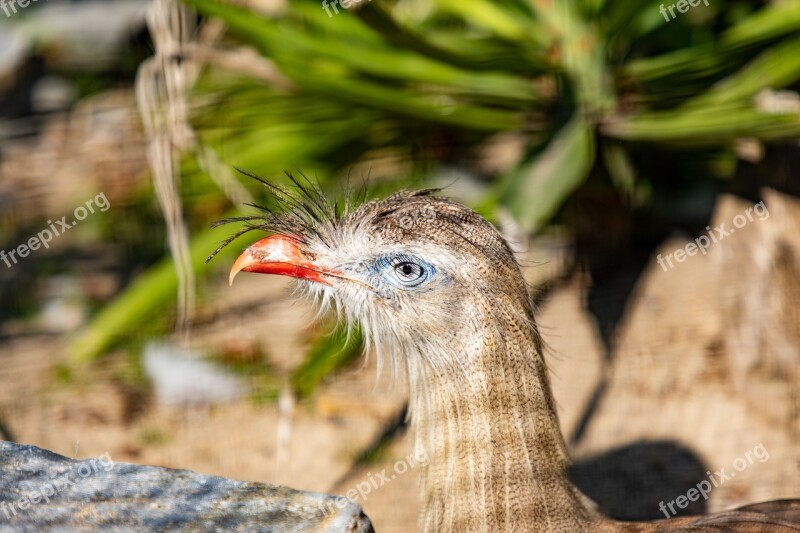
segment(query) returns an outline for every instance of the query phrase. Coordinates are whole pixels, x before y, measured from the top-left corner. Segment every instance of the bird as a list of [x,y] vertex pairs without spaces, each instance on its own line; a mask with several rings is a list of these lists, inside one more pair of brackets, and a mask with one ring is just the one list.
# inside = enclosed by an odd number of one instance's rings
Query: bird
[[569,455],[560,427],[532,301],[518,262],[508,243],[493,225],[470,208],[442,195],[439,189],[403,190],[380,199],[366,201],[366,192],[346,195],[344,203],[331,202],[315,182],[288,174],[291,185],[278,185],[242,171],[268,188],[274,201],[272,207],[256,206],[257,214],[221,220],[217,223],[245,222],[245,227],[224,241],[210,257],[245,233],[258,229],[269,234],[246,248],[232,265],[229,282],[241,271],[295,277],[299,291],[313,299],[321,312],[333,311],[351,327],[360,327],[366,345],[377,353],[379,365],[388,358],[393,367],[404,369],[409,389],[409,410],[415,453],[429,458],[421,472],[419,529],[425,532],[597,532],[726,531],[747,533],[800,531],[800,500],[783,500],[752,505],[715,515],[671,518],[652,522],[619,522],[606,517],[568,480]]

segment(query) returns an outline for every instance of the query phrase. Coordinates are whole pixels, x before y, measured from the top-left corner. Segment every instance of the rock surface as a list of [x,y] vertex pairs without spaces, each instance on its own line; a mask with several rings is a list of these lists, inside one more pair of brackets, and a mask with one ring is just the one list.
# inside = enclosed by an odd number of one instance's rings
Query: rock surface
[[0,441],[0,531],[157,531],[172,530],[195,531],[328,532],[373,532],[371,524],[358,505],[340,497],[298,491],[281,486],[239,481],[182,470],[117,463],[107,454],[95,459],[76,461],[36,447]]

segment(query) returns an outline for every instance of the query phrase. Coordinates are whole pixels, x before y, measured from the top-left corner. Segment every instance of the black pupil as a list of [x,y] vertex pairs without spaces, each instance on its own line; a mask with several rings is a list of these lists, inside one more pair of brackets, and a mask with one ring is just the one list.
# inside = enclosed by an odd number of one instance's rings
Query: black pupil
[[400,275],[407,279],[418,278],[422,275],[422,268],[415,264],[410,262],[406,262],[398,265],[396,268],[399,274]]

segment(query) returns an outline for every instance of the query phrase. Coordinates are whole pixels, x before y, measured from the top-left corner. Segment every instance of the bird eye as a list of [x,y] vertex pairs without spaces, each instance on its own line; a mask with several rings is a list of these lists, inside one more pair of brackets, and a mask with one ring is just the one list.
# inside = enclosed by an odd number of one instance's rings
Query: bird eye
[[425,275],[425,270],[418,264],[409,261],[405,261],[395,265],[394,270],[399,280],[405,283],[412,283],[420,280]]
[[387,284],[391,287],[407,290],[417,289],[421,287],[434,277],[437,272],[435,267],[424,260],[404,253],[394,255],[385,255],[379,258],[374,264],[374,272],[379,274]]

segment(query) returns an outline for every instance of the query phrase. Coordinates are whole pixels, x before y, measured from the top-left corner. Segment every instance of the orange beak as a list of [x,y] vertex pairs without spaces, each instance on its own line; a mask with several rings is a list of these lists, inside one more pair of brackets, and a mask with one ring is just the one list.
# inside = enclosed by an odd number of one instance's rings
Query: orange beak
[[230,272],[229,282],[232,286],[234,278],[240,271],[289,276],[302,279],[306,279],[330,285],[329,277],[342,277],[339,273],[332,270],[319,267],[304,257],[296,239],[282,235],[274,235],[258,241],[246,249],[235,261]]

